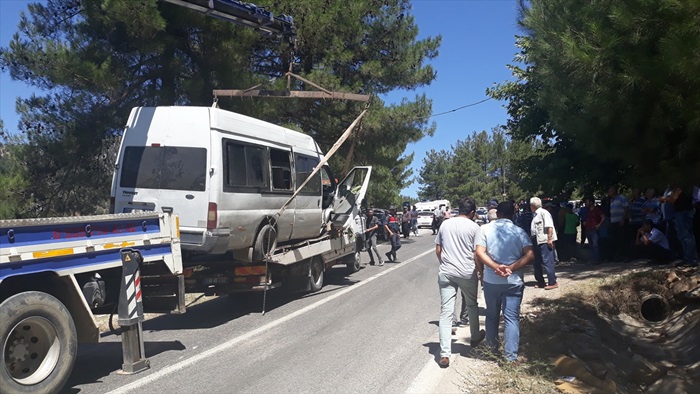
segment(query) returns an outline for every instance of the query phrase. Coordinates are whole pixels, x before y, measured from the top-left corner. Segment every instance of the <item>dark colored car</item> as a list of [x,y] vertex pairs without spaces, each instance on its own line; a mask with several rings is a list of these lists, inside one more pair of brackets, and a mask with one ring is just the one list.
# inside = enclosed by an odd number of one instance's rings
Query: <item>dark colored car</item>
[[388,241],[389,237],[388,238],[388,233],[384,225],[388,217],[388,211],[383,209],[375,208],[371,208],[373,211],[375,216],[379,219],[380,223],[380,229],[377,230],[377,237],[378,241]]

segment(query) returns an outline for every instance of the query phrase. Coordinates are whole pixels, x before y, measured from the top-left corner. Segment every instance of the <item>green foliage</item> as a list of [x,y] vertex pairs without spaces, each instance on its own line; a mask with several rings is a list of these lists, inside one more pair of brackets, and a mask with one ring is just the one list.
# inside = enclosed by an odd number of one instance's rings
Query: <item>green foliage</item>
[[511,66],[515,80],[498,85],[488,91],[492,97],[506,101],[510,118],[508,128],[514,138],[520,140],[538,140],[542,145],[539,160],[529,163],[528,181],[550,191],[573,190],[578,184],[588,191],[603,189],[606,184],[622,182],[629,184],[662,184],[687,181],[687,174],[700,174],[700,75],[697,71],[700,63],[700,3],[674,0],[651,0],[570,2],[565,0],[522,1],[520,23],[528,35],[517,40],[521,51],[516,57],[517,66]]
[[32,196],[27,194],[27,175],[22,164],[18,159],[22,149],[26,148],[26,144],[22,144],[19,138],[15,137],[11,137],[6,134],[2,120],[0,120],[0,219],[14,219],[22,216],[23,212],[27,211],[31,203]]
[[[7,48],[0,48],[0,66],[8,70],[13,79],[22,80],[47,92],[44,96],[18,100],[17,109],[21,117],[21,130],[30,148],[21,151],[21,159],[27,166],[27,190],[31,190],[36,201],[28,215],[41,216],[102,212],[107,205],[116,141],[132,107],[163,105],[211,105],[213,88],[245,88],[279,77],[289,70],[290,50],[285,42],[260,35],[256,32],[167,3],[151,0],[136,2],[128,0],[50,0],[43,4],[30,4],[28,14],[21,17],[17,32]],[[350,2],[331,2],[323,0],[286,0],[275,2],[274,12],[293,15],[299,33],[292,70],[328,89],[375,95],[370,111],[353,137],[338,152],[330,164],[340,179],[351,165],[374,165],[375,171],[369,196],[379,204],[397,200],[399,191],[410,183],[409,157],[402,157],[406,145],[432,133],[434,128],[419,117],[431,114],[431,101],[423,95],[389,107],[375,96],[397,89],[413,89],[431,83],[436,73],[425,61],[436,56],[440,38],[416,39],[418,31],[407,0],[361,0]],[[316,100],[221,99],[220,107],[290,127],[314,136],[323,150],[327,151],[362,109],[361,103]],[[285,88],[286,82],[280,78],[268,84],[274,89]],[[292,83],[292,89],[316,90],[300,81]]]
[[478,133],[474,132],[465,139],[457,141],[450,151],[429,151],[424,160],[424,164],[419,173],[421,186],[419,197],[426,200],[449,199],[455,207],[458,200],[469,195],[480,205],[493,198],[500,200],[511,199],[519,200],[529,197],[528,193],[521,188],[522,171],[519,166],[534,154],[534,145],[509,139],[502,130],[495,128],[489,134],[485,131]]

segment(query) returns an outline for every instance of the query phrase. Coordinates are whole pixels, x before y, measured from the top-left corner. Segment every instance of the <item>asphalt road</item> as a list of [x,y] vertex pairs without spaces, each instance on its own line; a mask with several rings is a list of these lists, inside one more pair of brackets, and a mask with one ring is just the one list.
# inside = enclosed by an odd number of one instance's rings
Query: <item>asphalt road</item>
[[[292,393],[323,392],[344,393],[405,392],[427,364],[431,363],[437,350],[437,321],[439,313],[439,295],[437,287],[437,268],[433,240],[429,230],[422,230],[419,236],[405,240],[398,254],[399,263],[387,263],[382,267],[368,265],[355,274],[345,275],[345,266],[335,267],[326,272],[326,284],[320,292],[291,298],[276,290],[268,294],[267,312],[263,317],[257,300],[223,296],[189,307],[185,315],[165,315],[144,322],[145,350],[151,364],[150,370],[134,375],[119,375],[122,361],[120,338],[106,335],[100,344],[81,347],[73,374],[64,392],[69,393],[182,393]],[[388,251],[389,246],[385,243],[379,247],[381,253]]]

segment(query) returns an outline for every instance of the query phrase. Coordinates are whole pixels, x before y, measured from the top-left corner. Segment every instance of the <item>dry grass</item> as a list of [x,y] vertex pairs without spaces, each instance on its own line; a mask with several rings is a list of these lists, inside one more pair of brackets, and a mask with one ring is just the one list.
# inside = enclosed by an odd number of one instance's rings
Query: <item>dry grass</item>
[[[554,297],[540,297],[524,301],[520,326],[520,354],[528,360],[517,367],[492,358],[484,357],[461,373],[462,380],[461,391],[469,393],[558,393],[553,382],[560,377],[553,374],[551,361],[560,354],[569,354],[577,347],[571,341],[577,341],[582,331],[601,332],[601,327],[605,325],[600,315],[617,315],[622,313],[634,316],[638,314],[640,300],[647,294],[659,294],[668,298],[670,295],[665,280],[668,273],[664,271],[644,271],[601,278],[597,277],[570,282],[569,291],[557,293]],[[636,392],[636,383],[617,380],[619,392]],[[548,296],[553,293],[544,293]]]
[[643,297],[649,294],[658,294],[668,299],[673,297],[669,289],[665,284],[665,280],[668,274],[664,269],[659,271],[649,271],[639,272],[617,278],[601,286],[598,292],[590,301],[595,306],[599,313],[610,315],[626,314],[632,316],[638,315],[640,302]]

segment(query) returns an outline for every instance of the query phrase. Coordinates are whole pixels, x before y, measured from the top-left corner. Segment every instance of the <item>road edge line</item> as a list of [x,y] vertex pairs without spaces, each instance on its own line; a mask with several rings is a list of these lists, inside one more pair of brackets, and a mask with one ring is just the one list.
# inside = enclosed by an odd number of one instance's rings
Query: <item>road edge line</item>
[[367,284],[377,279],[413,262],[430,253],[434,252],[434,247],[417,255],[386,270],[378,273],[362,281],[328,297],[318,301],[294,312],[271,322],[256,329],[229,340],[215,347],[157,371],[151,374],[108,392],[107,394],[125,394],[137,389],[196,363],[218,353],[258,334],[276,327],[284,323],[319,307],[327,303]]

